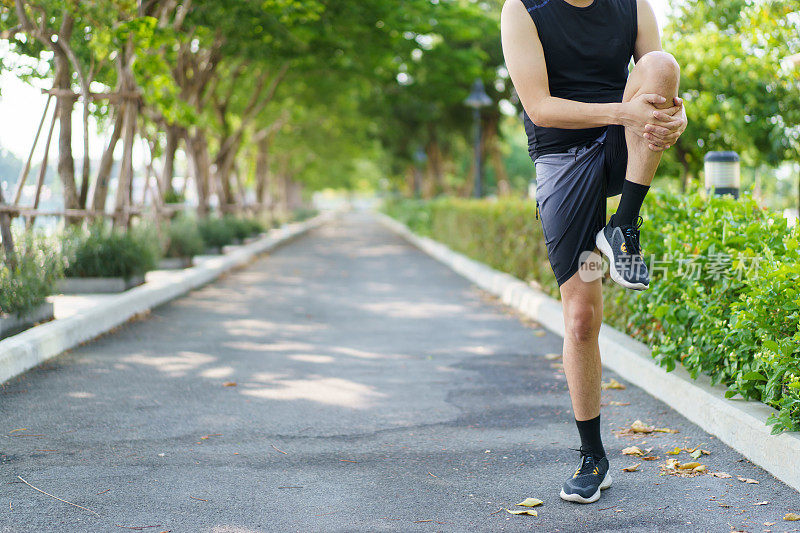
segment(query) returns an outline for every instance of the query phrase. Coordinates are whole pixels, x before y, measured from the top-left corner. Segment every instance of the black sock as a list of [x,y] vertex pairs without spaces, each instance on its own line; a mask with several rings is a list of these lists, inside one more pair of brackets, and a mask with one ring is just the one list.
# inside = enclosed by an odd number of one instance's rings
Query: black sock
[[650,186],[639,184],[626,179],[623,185],[623,190],[619,206],[614,216],[614,227],[629,225],[634,225],[638,219],[640,209],[648,191]]
[[600,415],[590,420],[582,421],[576,420],[577,427],[581,438],[581,450],[590,453],[599,459],[605,456],[605,451],[602,442],[600,430]]

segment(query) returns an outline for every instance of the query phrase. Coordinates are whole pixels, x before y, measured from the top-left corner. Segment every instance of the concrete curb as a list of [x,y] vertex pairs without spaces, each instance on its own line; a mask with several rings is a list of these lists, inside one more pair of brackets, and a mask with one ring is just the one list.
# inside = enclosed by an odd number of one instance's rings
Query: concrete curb
[[128,321],[131,317],[172,300],[194,289],[210,282],[226,272],[246,264],[259,255],[271,251],[328,221],[333,216],[329,213],[324,213],[311,219],[274,229],[266,236],[251,244],[242,246],[225,256],[197,257],[195,266],[181,271],[172,271],[135,288],[100,301],[95,305],[67,317],[46,323],[0,341],[0,384],[50,358],[98,336]]
[[[728,445],[796,490],[800,490],[800,434],[795,432],[772,435],[765,421],[775,410],[759,402],[724,398],[725,386],[711,386],[709,377],[703,376],[693,380],[684,368],[678,367],[672,372],[667,372],[653,361],[648,347],[604,323],[599,340],[603,364],[652,396],[664,402],[706,431],[715,435]],[[508,274],[500,272],[451,250],[446,246],[429,238],[416,235],[405,225],[381,213],[375,213],[382,224],[434,258],[485,290],[499,297],[502,301],[563,337],[564,325],[561,303]]]

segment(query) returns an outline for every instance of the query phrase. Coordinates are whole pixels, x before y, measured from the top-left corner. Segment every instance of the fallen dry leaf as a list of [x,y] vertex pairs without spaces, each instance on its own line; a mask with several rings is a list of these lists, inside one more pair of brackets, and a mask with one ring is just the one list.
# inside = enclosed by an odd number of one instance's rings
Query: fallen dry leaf
[[678,433],[678,430],[676,430],[668,428],[653,428],[653,430],[651,431],[665,433],[670,433],[675,434],[673,433]]
[[626,389],[626,386],[622,384],[613,378],[612,378],[607,382],[602,382],[601,385],[602,389],[607,390],[611,389],[622,390]]
[[515,510],[505,509],[508,513],[516,515],[525,515],[538,516],[538,512],[535,510],[531,509]]
[[784,516],[783,520],[788,521],[800,521],[800,514],[795,513],[793,512],[789,512]]
[[702,451],[698,449],[696,449],[690,453],[691,457],[695,459],[697,459],[701,457],[702,455]]
[[762,502],[757,502],[752,505],[754,505],[758,506],[765,505],[769,504],[769,501],[760,501]]
[[661,458],[658,456],[649,456],[645,457],[642,457],[642,460],[647,461],[653,461],[658,460]]
[[228,381],[223,383],[223,387],[233,387],[237,386],[237,382],[232,381]]
[[750,484],[757,484],[760,482],[758,481],[753,479],[747,478],[741,476],[737,476],[737,479],[742,482]]
[[623,449],[621,454],[628,455],[642,456],[645,454],[644,453],[639,447],[635,446],[631,446]]
[[652,426],[648,426],[641,422],[641,420],[637,420],[630,426],[630,430],[636,433],[651,433],[655,430]]
[[690,462],[682,464],[675,459],[669,458],[664,465],[661,465],[661,475],[668,475],[680,477],[693,477],[704,474],[707,470],[707,467],[697,462]]
[[632,465],[622,468],[623,471],[630,472],[634,472],[638,470],[639,466],[641,466],[641,463],[637,463],[633,465]]
[[543,504],[543,501],[540,500],[535,498],[527,498],[522,502],[516,504],[517,506],[534,507],[538,506]]
[[629,406],[630,404],[630,402],[623,402],[615,401],[611,401],[610,400],[609,405],[614,406]]
[[677,447],[676,447],[671,451],[666,452],[667,454],[672,455],[678,455],[682,450],[681,448]]
[[710,474],[712,475],[712,476],[725,479],[728,479],[732,477],[731,475],[725,472],[715,472]]

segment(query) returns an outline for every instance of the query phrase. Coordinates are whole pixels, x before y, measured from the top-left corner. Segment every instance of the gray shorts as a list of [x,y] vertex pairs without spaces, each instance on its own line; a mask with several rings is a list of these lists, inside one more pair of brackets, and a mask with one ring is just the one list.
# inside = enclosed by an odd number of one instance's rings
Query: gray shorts
[[606,198],[620,194],[625,177],[627,161],[627,149],[623,126],[608,126],[605,132],[589,145],[570,149],[564,153],[542,155],[535,160],[536,178],[536,198],[550,263],[559,286],[572,277],[580,267],[581,253],[595,249],[595,235],[606,225]]

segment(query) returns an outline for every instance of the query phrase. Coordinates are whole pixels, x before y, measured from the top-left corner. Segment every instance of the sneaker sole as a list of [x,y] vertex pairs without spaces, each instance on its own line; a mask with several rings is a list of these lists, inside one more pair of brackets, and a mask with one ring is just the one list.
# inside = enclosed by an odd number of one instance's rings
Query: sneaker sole
[[604,478],[596,492],[588,498],[584,498],[578,494],[568,494],[564,492],[563,487],[560,493],[561,500],[584,504],[594,503],[600,498],[602,490],[609,488],[612,484],[612,479],[608,470]]
[[605,237],[603,229],[596,235],[596,245],[603,255],[607,256],[609,263],[609,269],[612,280],[622,286],[629,289],[642,291],[648,289],[650,286],[640,283],[631,283],[625,280],[620,273],[616,270],[610,245]]

